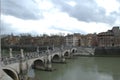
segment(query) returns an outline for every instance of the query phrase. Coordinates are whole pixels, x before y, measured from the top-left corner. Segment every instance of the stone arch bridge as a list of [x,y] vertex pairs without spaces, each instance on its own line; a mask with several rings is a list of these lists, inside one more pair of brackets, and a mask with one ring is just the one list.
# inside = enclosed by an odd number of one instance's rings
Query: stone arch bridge
[[9,78],[8,80],[21,80],[21,78],[25,76],[23,76],[26,72],[27,74],[30,68],[34,68],[44,70],[51,71],[52,69],[52,64],[50,63],[64,63],[66,58],[71,58],[74,54],[75,53],[77,52],[77,48],[69,48],[71,49],[53,50],[52,51],[48,50],[46,52],[42,53],[37,52],[27,53],[23,53],[23,50],[21,50],[21,54],[19,58],[18,56],[16,60],[13,56],[12,58],[12,54],[10,54],[11,58],[6,60],[7,61],[2,61],[1,63],[2,67],[1,65],[1,72],[0,70],[1,74],[0,76],[1,80],[3,80],[1,79],[5,77],[5,76]]

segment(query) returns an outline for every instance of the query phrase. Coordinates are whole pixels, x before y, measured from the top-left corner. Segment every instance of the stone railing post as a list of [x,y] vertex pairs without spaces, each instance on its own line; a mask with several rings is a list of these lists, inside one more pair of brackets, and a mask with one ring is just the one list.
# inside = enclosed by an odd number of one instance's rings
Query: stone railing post
[[21,57],[24,58],[23,48],[22,50],[21,48]]
[[61,50],[65,49],[64,48],[63,44],[61,47]]
[[47,45],[47,53],[49,56],[50,52],[49,47]]
[[65,58],[63,52],[63,48],[64,50],[63,46],[62,44],[60,53],[61,57],[61,62],[64,63],[65,62]]
[[53,46],[53,51],[55,51],[54,44]]
[[12,49],[13,48],[8,49],[10,50],[9,54],[11,59],[12,57],[13,59]]
[[39,53],[39,46],[37,46],[37,53]]

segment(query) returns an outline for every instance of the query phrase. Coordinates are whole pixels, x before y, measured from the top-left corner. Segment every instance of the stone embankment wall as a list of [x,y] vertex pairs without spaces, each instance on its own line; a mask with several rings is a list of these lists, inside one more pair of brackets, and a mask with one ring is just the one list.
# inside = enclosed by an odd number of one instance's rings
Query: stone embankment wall
[[94,52],[95,48],[85,47],[80,47],[77,49],[77,53],[74,55],[85,56],[93,56],[94,54]]
[[94,53],[96,57],[97,56],[120,56],[120,47],[99,47],[97,48],[96,48]]

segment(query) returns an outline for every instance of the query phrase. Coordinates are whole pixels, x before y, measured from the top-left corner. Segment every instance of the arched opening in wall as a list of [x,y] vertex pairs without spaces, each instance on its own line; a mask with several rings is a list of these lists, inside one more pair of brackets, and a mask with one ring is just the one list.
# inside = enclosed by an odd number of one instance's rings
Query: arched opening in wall
[[75,49],[74,50],[73,48],[72,53],[75,53]]
[[33,68],[36,69],[44,70],[45,66],[44,62],[41,60],[35,60],[33,64]]
[[60,56],[56,54],[56,55],[53,56],[52,60],[53,64],[55,62],[59,62],[60,60]]
[[18,75],[16,74],[14,74],[16,73],[11,70],[7,69],[3,69],[4,72],[14,80],[18,80]]
[[65,57],[68,57],[69,56],[69,52],[67,50],[64,54]]

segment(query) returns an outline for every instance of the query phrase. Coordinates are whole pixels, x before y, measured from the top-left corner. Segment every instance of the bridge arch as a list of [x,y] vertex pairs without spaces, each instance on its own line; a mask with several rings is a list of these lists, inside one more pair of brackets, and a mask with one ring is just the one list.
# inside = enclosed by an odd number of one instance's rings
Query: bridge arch
[[32,65],[33,68],[38,69],[42,69],[40,70],[44,69],[45,65],[44,61],[40,59],[38,59],[34,61]]
[[70,55],[69,51],[65,51],[64,54],[65,57],[68,57]]
[[53,55],[53,56],[51,60],[53,62],[61,61],[60,60],[60,56],[57,54]]
[[18,74],[14,69],[10,68],[3,68],[2,70],[9,76],[14,80],[19,80],[19,75]]
[[64,54],[64,56],[69,56],[69,52],[67,50]]
[[73,53],[77,52],[76,48],[73,48],[71,51],[71,53]]

